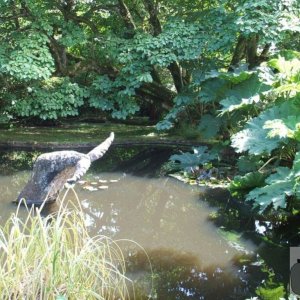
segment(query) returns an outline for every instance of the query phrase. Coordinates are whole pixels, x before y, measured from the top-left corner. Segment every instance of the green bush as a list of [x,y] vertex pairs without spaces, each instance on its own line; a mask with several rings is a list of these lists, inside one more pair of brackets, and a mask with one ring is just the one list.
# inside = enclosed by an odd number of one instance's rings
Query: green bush
[[59,118],[78,115],[78,108],[84,104],[84,98],[88,96],[88,94],[85,88],[81,88],[77,83],[73,83],[66,77],[63,78],[53,77],[48,80],[43,81],[40,85],[33,85],[32,87],[28,86],[27,91],[23,98],[15,100],[11,109],[12,113],[16,116],[21,117],[36,117],[44,120],[48,120],[50,119],[55,120]]

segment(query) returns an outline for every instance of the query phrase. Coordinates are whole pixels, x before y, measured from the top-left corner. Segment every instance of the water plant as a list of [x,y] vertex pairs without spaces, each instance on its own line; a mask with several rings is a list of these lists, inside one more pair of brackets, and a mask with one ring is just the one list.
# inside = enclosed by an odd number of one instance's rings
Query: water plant
[[20,206],[17,210],[0,229],[0,299],[128,299],[130,281],[125,276],[125,264],[122,252],[116,243],[109,238],[102,235],[91,237],[85,225],[83,214],[79,202],[74,204],[66,201],[64,196],[59,209],[56,213],[43,216],[41,210],[33,207],[28,212],[28,217],[22,219],[19,215]]

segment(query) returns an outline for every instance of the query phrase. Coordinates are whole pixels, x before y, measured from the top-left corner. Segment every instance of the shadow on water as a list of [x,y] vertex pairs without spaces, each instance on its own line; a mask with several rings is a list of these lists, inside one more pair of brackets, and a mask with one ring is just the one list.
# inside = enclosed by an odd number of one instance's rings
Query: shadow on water
[[101,172],[105,171],[112,172],[122,172],[133,175],[138,176],[156,177],[161,175],[161,168],[171,155],[175,153],[176,149],[172,148],[164,147],[148,147],[134,146],[136,147],[124,148],[116,147],[114,148],[104,156],[104,158],[95,163],[90,169],[94,172]]
[[256,213],[252,208],[251,204],[246,203],[242,200],[237,199],[231,196],[228,190],[217,188],[213,189],[207,189],[203,194],[203,199],[215,207],[218,206],[218,212],[210,219],[217,227],[221,227],[228,232],[235,232],[240,233],[240,237],[253,242],[256,246],[256,252],[263,260],[267,266],[271,266],[272,271],[274,271],[274,276],[278,282],[282,282],[286,287],[289,282],[289,246],[299,246],[299,239],[294,242],[291,238],[299,228],[300,223],[294,224],[292,219],[288,223],[277,220],[268,221],[268,216],[265,217]]
[[[138,299],[162,299],[166,300],[183,299],[245,299],[251,295],[256,287],[263,279],[263,275],[257,272],[257,267],[251,267],[250,263],[246,264],[244,256],[243,263],[239,263],[241,258],[237,256],[232,259],[230,266],[211,265],[203,267],[198,257],[190,253],[181,252],[170,249],[163,248],[147,251],[147,255],[142,251],[138,251],[132,254],[128,260],[128,275],[135,283],[135,292]],[[250,280],[254,274],[256,280]],[[144,291],[148,291],[146,295]]]

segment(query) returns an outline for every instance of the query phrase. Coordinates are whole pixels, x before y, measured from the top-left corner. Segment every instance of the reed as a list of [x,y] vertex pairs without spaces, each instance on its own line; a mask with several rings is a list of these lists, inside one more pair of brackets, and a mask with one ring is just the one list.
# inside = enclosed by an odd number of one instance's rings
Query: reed
[[79,201],[75,204],[67,203],[64,196],[58,212],[45,217],[41,215],[41,209],[31,208],[28,212],[27,218],[22,220],[18,215],[18,211],[12,215],[5,225],[0,227],[0,299],[7,299],[106,299],[129,299],[128,288],[130,282],[125,275],[125,264],[122,252],[116,243],[109,238],[102,235],[91,237],[84,223],[83,213]]

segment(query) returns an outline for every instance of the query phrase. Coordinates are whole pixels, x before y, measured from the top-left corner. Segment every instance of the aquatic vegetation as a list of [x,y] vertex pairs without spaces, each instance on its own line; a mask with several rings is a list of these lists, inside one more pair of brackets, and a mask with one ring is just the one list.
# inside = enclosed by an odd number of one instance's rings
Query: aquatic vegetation
[[4,226],[0,227],[0,287],[1,299],[126,299],[129,293],[127,288],[130,287],[130,281],[125,276],[125,266],[123,254],[117,244],[107,237],[100,235],[91,238],[84,223],[83,213],[79,201],[75,204],[66,203],[65,196],[57,213],[42,217],[41,209],[33,208],[28,212],[28,217],[23,221],[18,215],[18,211],[10,217]]

